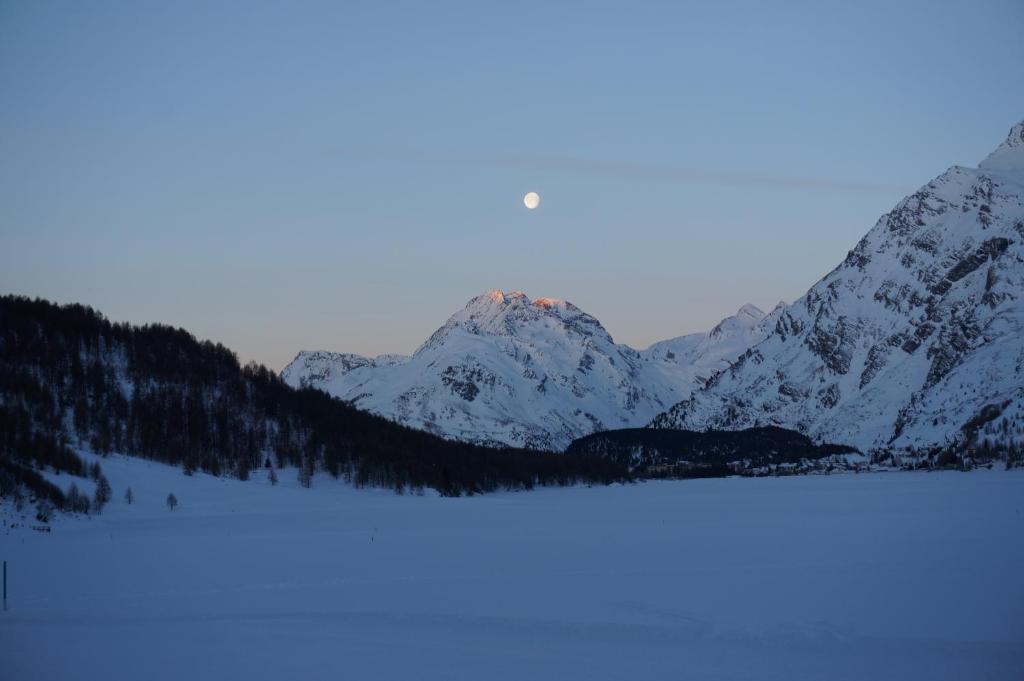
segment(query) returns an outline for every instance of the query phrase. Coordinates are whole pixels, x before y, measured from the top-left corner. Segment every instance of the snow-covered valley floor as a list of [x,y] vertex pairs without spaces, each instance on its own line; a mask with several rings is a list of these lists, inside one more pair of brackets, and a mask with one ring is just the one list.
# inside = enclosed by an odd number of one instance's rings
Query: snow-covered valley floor
[[[12,508],[5,506],[0,555],[9,565],[9,612],[0,613],[0,678],[13,680],[98,679],[662,679],[1023,679],[1024,667],[1024,472],[912,473],[646,483],[606,488],[551,489],[454,500],[353,489],[320,477],[312,490],[298,489],[290,472],[272,489],[259,471],[250,482],[183,476],[177,468],[114,456],[102,463],[115,497],[101,516],[88,519],[60,518],[49,535],[12,525]],[[170,491],[182,502],[173,513],[163,504]],[[129,484],[137,496],[131,507],[122,498]]]

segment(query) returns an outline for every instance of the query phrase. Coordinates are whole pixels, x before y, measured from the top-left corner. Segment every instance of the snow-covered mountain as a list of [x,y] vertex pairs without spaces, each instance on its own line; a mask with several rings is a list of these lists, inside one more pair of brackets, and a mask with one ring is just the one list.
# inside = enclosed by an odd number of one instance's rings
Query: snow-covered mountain
[[435,332],[411,357],[392,355],[370,358],[351,354],[302,351],[281,374],[291,386],[313,385],[363,408],[417,428],[426,429],[446,437],[482,443],[516,445],[560,450],[575,438],[598,430],[645,425],[656,415],[687,396],[707,378],[773,329],[782,306],[768,316],[749,304],[707,333],[692,334],[659,343],[642,352],[615,342],[599,321],[567,301],[545,298],[532,300],[522,293],[494,290],[474,298]]
[[768,336],[774,328],[785,307],[785,303],[779,302],[768,315],[752,304],[743,305],[735,315],[725,318],[710,331],[690,334],[659,342],[641,353],[665,373],[693,389],[699,388],[714,374],[727,367],[750,347]]
[[803,431],[816,439],[850,443],[863,448],[914,449],[957,442],[1007,443],[1024,437],[1024,122],[1013,127],[1007,139],[976,168],[954,166],[897,205],[876,224],[839,265],[779,316],[773,331],[732,366],[713,377],[706,386],[653,421],[654,427],[737,429],[757,425],[778,425]]

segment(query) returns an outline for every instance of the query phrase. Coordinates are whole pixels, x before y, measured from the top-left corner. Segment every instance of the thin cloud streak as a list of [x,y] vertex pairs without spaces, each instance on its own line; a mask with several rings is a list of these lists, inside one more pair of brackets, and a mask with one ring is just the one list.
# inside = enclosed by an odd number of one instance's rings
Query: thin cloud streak
[[755,187],[807,190],[820,190],[861,193],[879,193],[908,192],[908,186],[898,184],[830,178],[808,178],[745,172],[702,169],[653,163],[538,154],[492,153],[458,152],[354,146],[334,148],[336,152],[346,158],[368,161],[384,161],[487,166],[503,168],[514,168],[602,177],[683,182],[695,184],[710,184],[744,188]]

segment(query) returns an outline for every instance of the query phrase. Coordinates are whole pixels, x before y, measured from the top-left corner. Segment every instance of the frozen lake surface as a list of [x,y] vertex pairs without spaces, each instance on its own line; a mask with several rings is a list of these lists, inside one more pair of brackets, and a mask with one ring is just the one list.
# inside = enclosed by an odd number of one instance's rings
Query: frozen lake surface
[[[455,500],[355,489],[319,476],[312,491],[297,488],[293,472],[281,472],[282,484],[270,488],[261,470],[247,483],[195,475],[140,460],[112,456],[102,464],[114,488],[114,500],[100,517],[56,520],[50,535],[11,526],[13,509],[5,506],[0,555],[9,562],[9,612],[0,614],[0,676],[4,679],[388,679],[1024,679],[1024,472],[995,471],[656,482],[605,488],[550,489]],[[182,502],[173,513],[163,503],[170,491]],[[129,484],[137,496],[131,507],[122,498]]]

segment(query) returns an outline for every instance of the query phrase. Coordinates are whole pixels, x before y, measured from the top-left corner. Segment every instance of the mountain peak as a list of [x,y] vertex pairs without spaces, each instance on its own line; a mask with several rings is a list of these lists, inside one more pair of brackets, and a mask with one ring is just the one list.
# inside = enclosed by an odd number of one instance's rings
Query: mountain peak
[[470,304],[481,299],[487,299],[494,303],[503,304],[508,304],[515,301],[530,302],[528,297],[521,291],[517,290],[508,292],[496,288],[488,291],[470,301]]
[[1011,127],[1006,139],[987,157],[979,164],[979,168],[993,170],[1024,169],[1024,120]]
[[762,310],[753,304],[747,303],[740,307],[736,314],[721,320],[709,333],[710,338],[718,338],[724,335],[740,335],[745,337],[749,330],[755,327],[766,315]]
[[[543,297],[532,300],[523,292],[492,289],[475,296],[430,336],[409,359],[384,360],[327,353],[303,353],[281,375],[291,385],[312,385],[377,414],[452,438],[488,444],[517,445],[559,450],[575,438],[597,430],[641,426],[692,391],[700,378],[688,363],[659,360],[616,342],[598,320],[565,300]],[[745,345],[727,355],[740,354]]]
[[750,317],[759,320],[765,316],[765,313],[759,308],[753,304],[747,303],[740,307],[736,314],[737,317]]
[[479,306],[480,303],[504,306],[519,304],[524,305],[530,305],[545,309],[564,309],[571,305],[562,299],[547,297],[542,297],[532,300],[523,292],[518,290],[506,292],[500,289],[492,289],[468,302],[466,308]]
[[570,303],[561,299],[543,298],[532,300],[522,291],[505,292],[500,289],[492,289],[469,300],[462,310],[455,313],[415,352],[416,356],[444,344],[452,333],[465,332],[475,336],[528,337],[541,333],[547,328],[560,327],[568,334],[578,336],[599,336],[613,343],[610,336],[597,320]]

